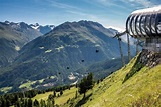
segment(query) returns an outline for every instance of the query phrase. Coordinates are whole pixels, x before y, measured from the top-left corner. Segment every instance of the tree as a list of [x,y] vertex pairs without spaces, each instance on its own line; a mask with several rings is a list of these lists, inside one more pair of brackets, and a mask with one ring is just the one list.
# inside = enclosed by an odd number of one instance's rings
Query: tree
[[45,101],[42,99],[40,100],[40,104],[41,106],[39,107],[46,107]]
[[50,100],[54,99],[54,95],[50,94],[48,97],[49,101]]
[[92,89],[94,85],[93,76],[92,72],[91,74],[90,72],[87,77],[87,89]]
[[99,82],[101,81],[97,80],[97,84],[99,84]]
[[55,103],[55,102],[54,98],[51,100],[53,106]]
[[55,98],[56,96],[56,92],[55,90],[53,94],[54,96]]
[[21,107],[21,101],[19,100],[17,100],[15,104],[15,107]]
[[37,99],[35,99],[34,104],[34,106],[39,107],[39,101],[38,103]]
[[93,88],[94,84],[93,79],[93,74],[91,73],[89,73],[86,78],[85,76],[81,81],[79,85],[79,92],[80,94],[84,94],[83,98],[85,98],[85,94],[88,90]]
[[48,99],[47,102],[47,107],[52,107],[52,103],[51,100]]
[[77,82],[75,86],[77,89],[78,85]]
[[75,100],[77,98],[78,94],[77,90],[75,94]]
[[69,84],[68,88],[70,91],[71,86]]
[[32,107],[32,99],[30,97],[28,100],[28,106],[26,107]]
[[61,96],[63,94],[63,90],[61,90],[60,93]]

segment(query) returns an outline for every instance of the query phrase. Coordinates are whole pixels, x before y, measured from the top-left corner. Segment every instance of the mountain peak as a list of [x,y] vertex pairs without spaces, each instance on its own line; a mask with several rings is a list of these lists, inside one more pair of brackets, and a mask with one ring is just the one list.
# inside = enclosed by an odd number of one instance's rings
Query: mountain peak
[[99,27],[103,27],[100,23],[92,21],[82,20],[77,23],[80,23],[81,25],[85,24],[94,25]]
[[6,24],[10,24],[10,22],[6,20],[4,23]]
[[69,21],[62,23],[64,24],[58,25],[60,26],[55,27],[53,31],[55,32],[56,31],[60,31],[61,30],[63,32],[70,31],[74,32],[72,31],[78,31],[78,32],[83,30],[84,29],[85,31],[85,28],[90,28],[88,29],[95,30],[93,29],[98,30],[100,29],[105,30],[105,29],[102,25],[97,22],[90,21],[84,20],[82,20],[77,22],[76,21],[72,22],[67,22]]
[[54,29],[55,26],[53,25],[44,25],[44,26],[37,23],[33,24],[30,24],[30,28],[31,27],[36,30],[42,33],[43,34],[45,34],[49,32]]

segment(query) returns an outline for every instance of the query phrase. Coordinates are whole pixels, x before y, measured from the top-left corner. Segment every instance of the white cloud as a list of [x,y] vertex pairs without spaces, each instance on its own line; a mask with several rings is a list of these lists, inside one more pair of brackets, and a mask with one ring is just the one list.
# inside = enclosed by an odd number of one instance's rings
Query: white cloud
[[122,2],[127,3],[132,6],[134,7],[135,6],[137,8],[136,6],[139,4],[143,6],[144,7],[149,7],[154,6],[154,3],[153,3],[148,0],[121,0]]
[[82,16],[88,15],[86,14],[85,13],[72,10],[67,10],[68,13],[70,13]]
[[153,6],[154,4],[151,2],[147,0],[136,0],[134,1],[144,6],[145,7]]
[[107,26],[107,28],[112,28],[118,31],[119,32],[124,32],[125,30],[125,28],[118,27],[114,26]]
[[71,4],[62,3],[58,1],[54,0],[44,0],[47,2],[52,6],[57,8],[66,9],[75,10],[79,10],[81,9],[75,6],[69,5]]

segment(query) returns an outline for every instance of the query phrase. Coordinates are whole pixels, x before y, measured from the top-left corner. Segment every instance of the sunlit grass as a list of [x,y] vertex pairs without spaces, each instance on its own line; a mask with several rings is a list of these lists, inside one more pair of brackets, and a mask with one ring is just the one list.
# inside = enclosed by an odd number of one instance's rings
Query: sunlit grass
[[[74,98],[75,96],[75,94],[77,90],[77,88],[73,87],[69,90],[70,89],[68,89],[64,91],[63,92],[63,96],[62,94],[59,98],[58,96],[59,92],[56,92],[57,97],[54,98],[55,102],[55,104],[61,105],[65,103],[70,99]],[[46,101],[47,100],[49,95],[54,93],[52,92],[47,92],[43,94],[39,94],[37,95],[33,98],[32,97],[33,102],[36,98],[39,102],[41,99],[42,99]]]
[[161,65],[159,65],[151,69],[147,68],[148,67],[143,67],[140,71],[135,74],[124,83],[122,83],[125,76],[130,70],[135,61],[135,59],[132,60],[127,66],[121,69],[107,78],[102,82],[95,88],[94,89],[92,98],[94,99],[91,101],[86,101],[88,102],[83,105],[85,107],[89,106],[91,107],[95,106],[106,107],[115,107],[122,106],[120,107],[128,106],[132,106],[132,103],[139,100],[141,98],[143,99],[149,96],[150,95],[155,98],[157,96],[161,93]]
[[19,86],[19,88],[23,88],[32,89],[31,85],[37,82],[35,81],[29,81]]
[[37,99],[39,101],[42,99],[46,101],[47,100],[49,95],[54,93],[52,92],[47,92],[45,93],[36,95],[36,96],[31,99],[33,100]]
[[0,91],[6,93],[12,89],[12,87],[2,87],[4,88],[0,88]]

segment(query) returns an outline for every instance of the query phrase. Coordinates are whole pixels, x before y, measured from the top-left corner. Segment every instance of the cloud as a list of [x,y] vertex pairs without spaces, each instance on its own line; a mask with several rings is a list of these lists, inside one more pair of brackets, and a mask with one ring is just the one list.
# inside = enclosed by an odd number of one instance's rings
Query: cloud
[[[126,6],[124,1],[123,3],[122,0],[90,0],[92,1],[91,4],[94,4],[100,7],[107,9],[111,9],[111,7],[116,8],[126,9],[126,12],[128,9],[128,11],[132,10]],[[115,10],[116,9],[110,11],[117,12]],[[88,1],[88,3],[89,3],[89,2]]]
[[135,2],[140,4],[145,7],[153,6],[154,4],[151,2],[147,0],[135,0]]
[[119,1],[111,0],[93,0],[96,2],[102,4],[100,5],[109,6],[114,6],[123,8],[127,8],[119,4],[116,3]]
[[49,7],[49,6],[52,7],[59,9],[66,10],[64,9],[69,10],[79,10],[81,9],[68,3],[62,2],[59,0],[34,0],[36,3]]
[[113,6],[125,9],[130,9],[126,6],[130,6],[133,7],[137,9],[142,8],[150,7],[154,6],[158,4],[158,1],[154,0],[153,2],[149,0],[93,0],[93,2],[96,2],[102,5],[103,6]]
[[67,10],[68,13],[75,14],[81,16],[83,16],[88,15],[82,12],[71,10]]
[[81,12],[82,11],[71,10],[67,10],[68,13],[75,14],[79,16],[81,17],[79,18],[83,18],[83,17],[87,19],[87,20],[91,20],[99,22],[103,22],[105,20],[99,17],[97,17],[97,15],[89,13]]
[[144,7],[150,7],[156,5],[154,3],[149,1],[150,0],[121,0],[121,1],[130,5],[134,7],[135,7],[139,5],[143,6]]

